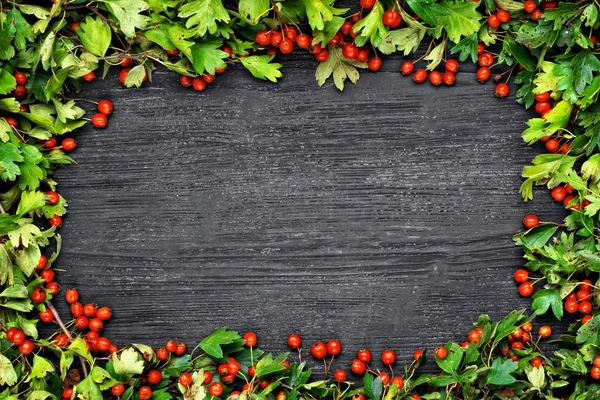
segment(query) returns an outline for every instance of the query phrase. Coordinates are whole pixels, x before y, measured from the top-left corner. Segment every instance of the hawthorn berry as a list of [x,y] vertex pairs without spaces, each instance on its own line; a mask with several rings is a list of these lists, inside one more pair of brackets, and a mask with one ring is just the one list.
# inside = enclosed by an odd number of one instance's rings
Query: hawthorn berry
[[187,387],[191,385],[193,381],[191,374],[188,372],[182,372],[179,376],[179,382],[182,386]]
[[179,81],[182,86],[185,87],[191,87],[193,78],[189,76],[181,74],[179,77]]
[[18,122],[15,118],[11,117],[4,117],[5,121],[11,126],[15,128],[19,127],[18,126]]
[[323,49],[318,53],[317,53],[315,57],[317,61],[322,62],[326,61],[328,59],[329,53],[327,49]]
[[473,330],[469,332],[468,337],[468,341],[472,343],[477,343],[479,342],[481,338],[481,335],[477,330]]
[[353,373],[357,375],[362,375],[365,373],[366,369],[366,365],[363,361],[356,359],[352,361],[350,368]]
[[206,86],[206,82],[200,77],[197,77],[192,80],[192,85],[193,89],[200,92],[205,90]]
[[510,19],[510,14],[506,11],[502,9],[498,9],[497,14],[496,14],[500,22],[505,23],[509,21]]
[[147,377],[147,381],[149,384],[154,385],[159,384],[162,379],[162,375],[160,371],[156,370],[150,370],[148,373]]
[[443,346],[438,346],[434,351],[436,358],[440,359],[444,359],[446,358],[448,353],[447,349]]
[[86,329],[89,325],[89,318],[88,318],[84,316],[79,316],[81,317],[76,318],[75,323],[76,327],[81,330],[82,330]]
[[524,297],[530,297],[534,290],[533,285],[529,282],[525,282],[518,286],[518,288],[519,294]]
[[579,309],[579,305],[576,300],[567,300],[564,307],[566,312],[571,314],[576,313]]
[[70,28],[73,33],[76,33],[77,30],[80,26],[80,22],[74,22],[71,26]]
[[552,330],[550,326],[544,325],[539,328],[538,335],[542,338],[547,338],[551,336],[552,332]]
[[419,69],[413,73],[413,78],[414,82],[419,83],[420,83],[424,82],[427,78],[427,71],[424,69]]
[[60,199],[60,197],[56,192],[52,191],[48,191],[47,193],[46,191],[46,202],[47,204],[54,205],[58,203]]
[[482,83],[483,83],[489,79],[491,75],[491,72],[489,68],[487,67],[480,67],[477,72],[476,75],[477,79]]
[[364,48],[360,48],[358,54],[356,58],[356,61],[361,62],[367,62],[367,61],[369,57],[369,53],[368,49]]
[[45,289],[53,296],[59,293],[60,289],[60,286],[57,281],[56,283],[54,280],[54,282],[50,282],[45,285]]
[[542,116],[551,110],[551,106],[549,102],[537,102],[535,106],[535,111],[542,115]]
[[435,86],[439,86],[443,81],[443,78],[441,73],[437,71],[432,71],[429,76],[429,80],[431,84]]
[[256,370],[255,366],[252,366],[248,368],[248,374],[250,377],[254,377],[255,376],[255,372]]
[[592,318],[592,316],[590,315],[586,315],[582,318],[581,323],[583,325],[584,325],[589,322]]
[[182,356],[186,353],[187,349],[185,343],[179,342],[178,341],[177,346],[175,353],[178,356]]
[[312,356],[317,359],[322,359],[326,357],[327,353],[327,347],[323,342],[319,341],[314,343],[311,347],[310,351]]
[[95,79],[95,75],[94,71],[92,71],[82,76],[82,79],[89,82],[94,80]]
[[41,311],[39,312],[39,316],[40,320],[46,323],[49,323],[53,321],[54,317],[51,311],[47,309],[43,311]]
[[539,9],[535,9],[531,14],[531,18],[533,21],[537,21],[541,19],[542,13],[543,12]]
[[390,381],[390,377],[388,373],[386,372],[380,372],[378,375],[381,381],[384,386],[388,385]]
[[99,112],[107,116],[112,114],[113,108],[113,103],[109,100],[103,99],[105,100],[100,100],[98,103],[98,107],[97,107]]
[[62,142],[61,144],[62,148],[66,151],[70,151],[76,148],[76,143],[75,139],[71,138],[65,138]]
[[453,59],[448,59],[445,63],[445,67],[446,71],[454,73],[457,73],[459,69],[459,62]]
[[88,303],[83,306],[83,314],[87,317],[93,317],[95,316],[97,312],[97,308],[94,304]]
[[358,47],[353,43],[347,43],[343,46],[342,51],[342,55],[347,58],[350,59],[356,59],[358,55],[359,51]]
[[552,199],[558,202],[562,202],[565,198],[567,195],[566,189],[565,188],[561,186],[556,186],[551,192]]
[[530,14],[537,8],[537,4],[533,1],[529,0],[527,2],[526,0],[523,6],[525,11],[526,12]]
[[395,376],[395,377],[391,379],[390,384],[392,384],[398,386],[398,389],[402,389],[404,386],[404,380],[402,376]]
[[56,146],[57,142],[57,140],[55,136],[54,136],[44,142],[44,146],[47,148],[51,148]]
[[271,36],[269,32],[265,30],[261,30],[256,33],[255,39],[256,43],[257,43],[262,46],[266,46],[271,44]]
[[478,57],[478,62],[481,67],[489,67],[493,65],[494,59],[493,55],[490,53],[485,52],[485,53],[480,54]]
[[124,68],[120,71],[119,76],[119,81],[123,84],[125,84],[125,81],[129,73],[130,69],[131,68]]
[[583,302],[579,303],[579,312],[584,315],[591,314],[593,308],[592,304],[588,301],[581,301]]
[[65,293],[65,298],[67,302],[68,303],[72,304],[76,302],[77,302],[78,298],[79,298],[79,294],[77,290],[78,289],[71,288],[69,289],[67,289]]
[[19,351],[24,355],[28,355],[32,353],[34,349],[34,344],[29,340],[24,340],[22,344],[19,347]]
[[72,397],[73,393],[73,388],[66,388],[63,390],[62,397],[64,399],[70,399]]
[[141,386],[138,392],[139,399],[142,400],[150,400],[152,396],[152,391],[150,387],[146,386]]
[[357,359],[363,362],[363,363],[367,363],[371,362],[371,352],[367,349],[362,349],[357,352]]
[[69,340],[67,336],[64,334],[59,334],[54,338],[53,342],[56,346],[61,348],[66,346],[67,345]]
[[309,35],[305,34],[299,34],[296,39],[296,43],[300,48],[305,49],[309,49],[311,44],[312,40]]
[[12,339],[11,340],[14,344],[19,346],[25,342],[26,338],[26,337],[23,331],[19,329],[17,329],[13,332],[12,337]]
[[489,27],[494,28],[498,28],[500,25],[500,20],[496,14],[493,14],[489,16],[487,22]]
[[514,276],[514,280],[519,283],[527,282],[528,280],[528,271],[527,271],[523,269],[519,269],[515,271]]
[[288,25],[284,30],[284,37],[291,40],[293,42],[292,43],[296,41],[298,34],[298,33],[294,26],[290,26]]
[[111,389],[111,393],[115,396],[118,397],[122,395],[125,391],[125,388],[123,384],[117,383],[119,384],[114,384]]
[[333,375],[335,381],[342,382],[342,381],[346,381],[347,377],[346,371],[339,369],[335,371]]
[[253,347],[257,345],[257,335],[253,332],[248,332],[244,334],[243,338],[245,341],[245,345],[248,347]]
[[550,96],[550,92],[546,91],[548,92],[544,92],[537,94],[535,94],[534,97],[537,102],[546,102],[549,100]]
[[45,269],[40,272],[40,277],[46,282],[44,283],[49,283],[53,281],[55,276],[55,274],[53,270],[49,269]]
[[328,354],[332,355],[336,355],[340,354],[342,346],[341,345],[340,341],[336,339],[331,339],[327,344],[327,350]]
[[279,50],[280,50],[282,54],[288,54],[292,52],[293,50],[293,43],[292,39],[288,38],[287,38],[283,40],[282,41],[279,46]]
[[13,91],[12,94],[17,100],[21,100],[25,98],[27,95],[27,89],[22,85],[17,85]]
[[590,369],[590,375],[593,379],[598,380],[600,379],[600,367],[594,366]]
[[445,85],[450,86],[454,84],[456,79],[455,76],[456,75],[452,72],[446,71],[443,76],[443,80]]
[[417,361],[423,356],[423,350],[421,349],[417,349],[413,354],[413,358],[416,362]]
[[105,114],[101,113],[97,113],[92,116],[91,121],[93,126],[100,129],[105,128],[107,125],[107,118]]
[[102,321],[104,321],[110,319],[112,316],[112,312],[110,308],[108,307],[102,307],[98,309],[97,310],[95,316]]
[[414,63],[411,61],[405,61],[401,66],[401,71],[402,75],[409,75],[413,72],[414,68]]
[[478,45],[477,49],[477,53],[478,55],[484,52],[485,50],[485,45],[484,47],[483,43],[479,42]]
[[344,40],[343,35],[339,32],[337,32],[334,36],[334,37],[327,43],[333,47],[337,47],[341,44],[344,44]]
[[209,394],[214,397],[220,397],[223,392],[223,387],[221,383],[217,382],[213,382],[209,387]]
[[287,342],[288,346],[292,349],[296,349],[300,348],[302,344],[302,340],[299,334],[295,333],[293,334],[292,334],[288,337]]
[[271,45],[277,48],[281,44],[284,39],[282,34],[278,31],[271,31],[270,35],[271,37]]
[[169,355],[168,351],[164,348],[158,348],[155,353],[158,359],[163,361],[167,359]]
[[360,4],[361,7],[365,9],[369,9],[373,7],[376,1],[377,0],[360,0],[359,4]]
[[372,71],[378,71],[380,68],[382,64],[382,61],[380,57],[374,56],[375,57],[371,57],[368,61],[368,68]]
[[19,71],[14,74],[14,77],[18,85],[24,85],[27,83],[27,79],[26,75]]
[[35,289],[34,289],[31,295],[31,300],[35,303],[42,303],[46,298],[46,292],[43,288],[39,287]]
[[6,338],[12,342],[13,341],[14,335],[18,330],[19,329],[15,327],[11,327],[7,330],[6,334]]
[[89,321],[89,329],[93,331],[98,332],[103,329],[103,323],[100,319],[96,318],[94,318]]
[[495,95],[500,98],[504,98],[505,97],[509,94],[509,86],[505,83],[499,83],[496,87],[495,91]]
[[531,229],[536,227],[539,225],[539,221],[538,217],[532,214],[531,214],[524,216],[523,222],[524,226],[528,229]]
[[394,351],[389,349],[382,352],[381,360],[384,365],[391,365],[395,363],[396,361],[396,355]]
[[177,348],[177,344],[175,341],[171,340],[166,342],[165,347],[166,351],[170,353],[174,353],[175,352]]
[[382,18],[382,20],[383,24],[391,28],[396,28],[401,24],[402,20],[402,18],[400,14],[397,10],[386,10]]
[[545,146],[548,152],[555,153],[557,152],[559,147],[560,143],[558,139],[552,138],[553,139],[549,139],[545,144]]

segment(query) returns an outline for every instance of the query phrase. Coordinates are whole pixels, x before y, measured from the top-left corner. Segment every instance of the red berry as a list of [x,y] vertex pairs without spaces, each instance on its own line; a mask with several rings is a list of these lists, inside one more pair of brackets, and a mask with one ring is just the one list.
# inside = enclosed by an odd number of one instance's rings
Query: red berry
[[537,102],[535,106],[535,111],[542,115],[546,114],[547,112],[551,111],[551,106],[549,102],[545,101],[541,102]]
[[95,79],[95,75],[94,71],[92,71],[82,76],[82,79],[89,82],[94,80]]
[[17,330],[13,331],[13,332],[11,341],[16,345],[20,345],[24,343],[26,339],[26,337],[23,331],[20,330],[15,328]]
[[52,295],[55,295],[59,293],[60,289],[58,282],[50,282],[45,285],[45,289]]
[[192,80],[192,85],[193,89],[197,91],[201,91],[205,90],[206,86],[206,82],[200,77],[197,77]]
[[411,61],[407,61],[403,63],[401,67],[401,73],[406,76],[406,75],[410,75],[413,72],[414,68],[414,63]]
[[500,98],[504,98],[505,97],[509,94],[509,86],[505,83],[499,83],[496,87],[495,91],[495,95]]
[[593,308],[592,304],[588,301],[582,301],[579,305],[579,309],[580,313],[586,315],[591,313],[593,309]]
[[528,271],[527,271],[523,269],[519,269],[515,271],[514,275],[514,279],[517,283],[521,283],[529,281],[528,280]]
[[510,19],[510,15],[507,11],[500,9],[498,9],[497,14],[497,16],[500,21],[500,22],[505,23],[509,21]]
[[279,46],[282,42],[284,40],[283,36],[280,32],[276,31],[271,31],[270,35],[271,37],[271,45],[275,47],[279,47]]
[[82,330],[86,329],[89,325],[89,320],[88,318],[84,316],[80,316],[75,320],[75,324],[78,329]]
[[4,117],[5,121],[11,126],[15,128],[19,127],[18,126],[18,122],[15,118],[11,117]]
[[129,68],[125,68],[121,70],[119,74],[119,81],[123,84],[125,84],[125,81],[130,70]]
[[245,345],[248,347],[253,347],[257,345],[257,335],[253,332],[248,332],[244,334],[243,338],[245,341]]
[[382,354],[381,358],[384,365],[391,365],[395,363],[396,361],[396,355],[394,351],[392,350],[384,350]]
[[84,312],[84,315],[88,317],[93,317],[95,316],[97,311],[97,307],[93,304],[89,303],[87,304],[85,304],[83,308]]
[[260,30],[262,31],[257,32],[255,39],[255,40],[258,44],[262,46],[266,46],[271,44],[271,36],[269,32],[265,30]]
[[459,68],[459,62],[453,59],[448,59],[445,63],[445,67],[446,71],[454,73],[458,72]]
[[69,289],[67,289],[65,293],[66,302],[72,304],[78,301],[79,295],[77,289],[71,288]]
[[223,387],[221,383],[217,382],[213,382],[209,387],[209,393],[211,396],[218,397],[223,393]]
[[496,14],[493,14],[489,16],[487,22],[490,28],[498,28],[500,25],[500,20]]
[[51,148],[56,146],[57,142],[56,136],[55,138],[54,136],[50,138],[52,139],[47,140],[44,142],[44,146],[47,148]]
[[18,85],[25,85],[27,81],[27,79],[26,75],[21,72],[16,72],[14,75],[14,77]]
[[381,381],[384,386],[388,385],[390,381],[390,377],[388,373],[386,372],[380,372],[378,375]]
[[535,96],[534,97],[537,102],[546,102],[549,100],[550,96],[550,92],[542,92],[544,93],[535,94]]
[[424,82],[427,78],[427,71],[424,69],[418,69],[418,70],[414,72],[413,77],[414,82],[419,83],[420,83]]
[[327,350],[328,354],[332,355],[336,355],[340,354],[341,350],[342,347],[340,342],[336,339],[331,339],[327,344]]
[[113,384],[111,391],[113,395],[114,396],[118,397],[122,395],[125,391],[125,388],[123,384],[115,384],[114,386]]
[[368,350],[366,349],[362,349],[358,351],[357,355],[357,359],[363,362],[363,363],[367,363],[371,362],[371,352]]
[[76,33],[77,30],[80,26],[80,22],[74,22],[71,26],[70,28],[73,33]]
[[553,139],[549,139],[545,144],[546,149],[550,152],[553,153],[557,152],[560,144],[559,140],[557,139],[551,138]]
[[91,121],[93,126],[100,129],[103,128],[107,127],[107,118],[105,114],[101,113],[97,113],[92,116]]
[[313,344],[310,351],[313,357],[317,359],[322,359],[326,357],[327,353],[327,347],[323,342],[319,341]]
[[469,332],[468,337],[467,337],[469,342],[474,343],[475,343],[479,342],[481,338],[481,335],[477,330],[473,330]]
[[61,145],[65,151],[70,151],[76,148],[76,143],[75,139],[71,138],[66,138],[62,141]]
[[286,38],[280,43],[279,48],[282,54],[288,54],[292,52],[293,50],[293,43],[292,39],[288,38]]
[[186,347],[185,343],[179,342],[178,344],[177,342],[177,347],[175,353],[178,356],[182,356],[186,353],[187,349],[187,345]]
[[362,375],[365,373],[366,369],[366,365],[363,361],[356,359],[352,361],[351,366],[350,368],[353,373],[357,375]]
[[524,225],[527,229],[531,229],[536,227],[539,225],[539,221],[538,217],[532,214],[529,214],[524,217],[523,221]]
[[176,342],[171,340],[171,341],[166,342],[165,347],[166,351],[170,352],[168,353],[173,353],[175,352],[177,348],[177,344]]
[[53,321],[54,317],[51,311],[47,309],[43,311],[41,311],[39,312],[39,316],[40,320],[46,323],[49,323]]
[[27,95],[27,91],[24,85],[17,85],[15,89],[13,90],[12,94],[17,100],[21,100],[25,98]]
[[73,389],[71,388],[66,388],[63,390],[62,397],[64,399],[70,399],[72,397],[73,393]]
[[450,86],[454,84],[456,79],[455,76],[456,75],[452,72],[446,71],[443,76],[443,81],[445,85]]
[[538,335],[542,338],[547,338],[551,336],[552,332],[552,330],[550,326],[544,325],[539,328]]
[[529,282],[525,282],[518,286],[518,288],[519,294],[524,297],[530,297],[534,290],[533,285]]
[[48,191],[47,193],[46,191],[46,202],[51,205],[55,205],[56,204],[60,201],[60,197],[56,192],[52,191]]
[[380,69],[382,62],[381,58],[374,56],[375,57],[371,57],[368,62],[368,68],[372,71],[377,71]]
[[288,346],[292,349],[296,349],[300,348],[302,344],[302,340],[299,334],[295,333],[288,337],[287,342]]
[[577,302],[577,300],[567,300],[565,303],[564,307],[566,312],[572,314],[578,311],[579,309],[579,305]]
[[179,77],[180,84],[184,87],[191,87],[192,85],[192,80],[193,78],[189,76],[181,74]]
[[342,382],[342,381],[346,381],[347,377],[346,372],[343,370],[339,369],[335,371],[333,376],[335,381]]
[[146,386],[142,386],[139,390],[138,395],[140,399],[141,400],[150,400],[152,396],[152,391],[150,387]]
[[305,34],[301,34],[297,36],[296,40],[297,46],[303,49],[309,49],[311,44],[312,40],[309,35]]
[[441,73],[437,71],[432,71],[429,76],[429,80],[431,84],[435,86],[439,86],[443,81],[443,78]]
[[[404,386],[404,381],[402,376],[396,376],[389,382],[392,384],[398,386],[398,389],[402,389]],[[411,396],[413,400],[415,400],[414,395],[412,396]]]
[[435,356],[439,359],[444,359],[446,358],[448,353],[447,349],[443,346],[438,346],[434,351]]
[[423,350],[419,349],[420,350],[416,350],[413,354],[413,359],[416,361],[418,361],[420,357],[421,358],[423,354]]
[[535,9],[531,14],[531,18],[533,21],[537,21],[541,19],[542,13],[543,12],[539,9]]
[[95,332],[98,332],[103,329],[103,323],[100,319],[96,318],[94,318],[89,321],[89,329]]
[[103,99],[105,100],[100,100],[98,104],[98,111],[103,114],[107,116],[111,114],[112,114],[113,108],[113,103],[109,100]]
[[293,46],[293,42],[295,42],[297,38],[298,34],[298,33],[295,28],[296,27],[291,26],[287,26],[284,30],[284,37],[291,40]]
[[28,355],[33,352],[34,348],[34,344],[29,340],[25,340],[19,347],[19,351],[24,355]]
[[490,69],[487,67],[483,67],[479,68],[476,74],[477,79],[482,83],[486,81],[490,78],[491,74]]
[[112,312],[110,308],[108,307],[102,307],[98,309],[96,313],[96,317],[102,321],[104,321],[110,319],[112,316]]
[[100,352],[107,352],[109,349],[111,344],[109,339],[105,337],[99,337],[95,342],[93,346],[95,351]]
[[377,0],[360,0],[359,4],[360,4],[361,7],[365,9],[369,9],[373,7],[376,1]]
[[566,189],[565,188],[561,186],[557,186],[551,191],[551,195],[554,200],[558,202],[562,202],[565,198],[567,195]]
[[593,317],[590,315],[586,315],[582,318],[581,323],[583,325],[584,325],[588,323]]
[[352,34],[353,32],[353,26],[354,26],[353,22],[349,21],[345,21],[341,27],[340,30],[340,32],[344,35],[348,36]]
[[523,6],[524,6],[524,10],[528,13],[532,13],[537,7],[536,3],[533,1],[529,0],[525,2]]
[[54,338],[53,342],[56,346],[61,348],[66,346],[67,345],[69,340],[67,336],[64,334],[59,334]]
[[44,283],[49,283],[53,281],[55,276],[55,274],[53,270],[49,269],[45,269],[40,272],[40,277],[46,282]]
[[39,287],[35,289],[34,289],[31,295],[31,300],[35,303],[42,303],[46,298],[46,292],[43,288]]
[[401,23],[402,22],[402,18],[400,14],[397,10],[387,10],[384,14],[382,19],[383,23],[389,27],[394,28],[398,27]]
[[315,57],[317,61],[322,62],[326,61],[328,58],[329,53],[327,49],[322,49]]
[[182,372],[179,376],[179,382],[181,385],[186,387],[191,385],[193,380],[191,374],[188,372]]
[[55,227],[59,227],[62,226],[62,219],[60,216],[56,215],[55,215],[48,220],[49,224]]
[[356,59],[358,55],[359,51],[358,47],[353,43],[347,43],[342,47],[342,52],[343,56],[349,59]]
[[148,373],[147,378],[147,382],[152,385],[155,385],[161,382],[162,378],[162,375],[160,371],[156,370],[150,370]]
[[155,353],[158,359],[163,361],[167,359],[169,355],[169,352],[164,348],[158,348]]
[[363,63],[363,62],[367,62],[367,61],[369,57],[369,50],[365,48],[360,48],[358,54],[356,58],[356,61]]
[[489,53],[486,52],[479,55],[478,60],[479,65],[483,67],[489,67],[493,65],[494,59],[493,55]]

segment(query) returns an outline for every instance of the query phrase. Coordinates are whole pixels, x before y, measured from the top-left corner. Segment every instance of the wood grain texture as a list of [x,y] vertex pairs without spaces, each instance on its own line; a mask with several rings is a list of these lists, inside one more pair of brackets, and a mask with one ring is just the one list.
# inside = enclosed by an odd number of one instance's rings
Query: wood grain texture
[[510,310],[528,306],[529,300],[519,298],[511,273],[522,264],[520,250],[512,245],[511,236],[522,228],[522,216],[534,210],[542,220],[563,220],[565,211],[551,201],[547,191],[537,191],[535,202],[523,203],[518,192],[521,168],[542,148],[529,148],[519,139],[526,120],[533,115],[509,99],[494,99],[492,84],[477,84],[473,71],[458,74],[455,88],[418,85],[398,73],[400,58],[386,59],[382,73],[363,73],[359,82],[340,93],[329,83],[319,89],[314,80],[315,62],[301,56],[284,63],[284,77],[278,85],[256,80],[238,67],[218,77],[204,94],[179,87],[176,74],[158,70],[152,82],[137,90],[121,88],[115,72],[87,86],[82,95],[93,100],[108,98],[116,105],[106,130],[86,128],[77,135],[79,147],[73,154],[79,164],[56,172],[60,192],[69,200],[69,213],[62,231],[65,247],[57,265],[69,272],[59,276],[63,288],[78,286],[83,300],[113,307],[115,318],[106,325],[106,334],[119,345],[136,341],[160,346],[171,337],[191,345],[220,326],[257,331],[260,344],[269,351],[286,351],[285,339],[291,332],[300,331],[307,345],[318,339],[340,338],[345,347],[343,362],[353,359],[356,349],[366,346],[378,353],[385,348],[397,349],[400,363],[408,362],[416,348],[433,346],[465,337],[473,321],[483,312],[497,319]]

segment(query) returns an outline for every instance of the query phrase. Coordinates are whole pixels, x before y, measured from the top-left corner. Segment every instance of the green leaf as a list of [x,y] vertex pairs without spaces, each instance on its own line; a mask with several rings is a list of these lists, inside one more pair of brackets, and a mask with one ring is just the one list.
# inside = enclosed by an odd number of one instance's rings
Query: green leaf
[[448,16],[449,12],[447,8],[437,3],[436,0],[408,0],[407,2],[411,9],[427,24],[433,27],[438,25],[437,21],[438,17],[443,16]]
[[0,294],[0,297],[11,298],[19,298],[24,299],[28,298],[29,295],[26,286],[25,286],[21,284],[15,284],[10,286],[9,286],[3,290]]
[[262,55],[257,56],[252,56],[240,58],[240,60],[245,68],[256,78],[263,79],[267,79],[275,83],[282,75],[279,69],[281,68],[281,64],[277,63],[272,63],[270,62],[275,56]]
[[134,348],[128,347],[119,354],[113,355],[113,363],[115,374],[130,376],[140,374],[144,371],[144,361],[140,354]]
[[448,15],[442,16],[438,16],[437,23],[444,27],[448,34],[450,41],[457,43],[463,38],[479,31],[482,15],[476,10],[480,3],[469,0],[458,0],[454,2],[446,0],[440,3],[447,9]]
[[453,374],[456,373],[462,361],[465,351],[465,349],[455,343],[449,343],[445,346],[448,351],[448,355],[443,359],[436,358],[436,361],[439,367],[445,372],[449,374]]
[[543,61],[539,66],[542,71],[537,74],[534,80],[535,88],[533,92],[537,94],[541,93],[554,91],[556,88],[559,80],[563,78],[563,75],[554,75],[554,70],[557,64],[547,61]]
[[83,45],[88,51],[97,56],[102,57],[105,55],[110,45],[111,39],[111,30],[107,23],[100,18],[92,18],[91,16],[87,16],[81,23],[80,27],[76,31]]
[[15,251],[15,263],[21,270],[27,276],[31,276],[37,265],[41,256],[41,252],[38,245],[34,244],[30,244],[29,246],[19,250]]
[[5,181],[14,181],[21,172],[17,164],[16,163],[24,161],[24,159],[19,150],[14,144],[10,143],[6,143],[0,142],[0,177]]
[[63,103],[59,100],[53,98],[52,100],[56,110],[57,115],[57,119],[65,123],[67,122],[67,119],[75,120],[81,118],[85,113],[85,111],[79,107],[76,106],[74,101],[68,101],[67,103]]
[[230,17],[221,0],[195,0],[193,1],[186,2],[180,7],[178,15],[181,18],[187,19],[185,27],[190,28],[195,27],[197,35],[204,36],[207,32],[211,34],[215,34],[218,28],[217,23],[219,21],[227,23],[230,21]]
[[323,30],[325,27],[325,23],[331,21],[335,15],[340,15],[346,12],[349,9],[341,9],[333,7],[334,0],[303,0],[309,24],[313,30]]
[[12,74],[6,70],[2,68],[0,68],[0,94],[7,94],[9,93],[15,88],[17,84],[16,80]]
[[388,31],[387,35],[383,39],[378,48],[383,54],[391,54],[397,51],[403,51],[405,56],[412,53],[416,52],[427,30],[418,28],[408,28],[397,29]]
[[34,355],[33,365],[29,374],[30,378],[37,378],[41,379],[45,377],[49,373],[53,373],[55,370],[53,364],[46,359],[37,355]]
[[44,193],[36,191],[23,191],[21,194],[21,199],[18,206],[17,213],[18,216],[21,217],[45,205],[46,201],[46,197]]
[[90,375],[73,387],[73,394],[79,393],[84,396],[78,397],[85,400],[103,400],[102,392],[100,388],[91,375]]
[[25,49],[27,41],[31,42],[35,39],[35,35],[33,33],[32,27],[25,19],[16,7],[12,7],[9,13],[5,14],[7,18],[4,21],[3,28],[7,32],[3,32],[0,36],[6,35],[13,38],[14,47],[18,50]]
[[320,63],[316,70],[316,77],[318,85],[321,86],[325,83],[330,76],[333,75],[335,85],[339,90],[343,90],[345,80],[348,79],[353,83],[357,82],[360,76],[357,68],[366,68],[366,63],[360,63],[354,60],[350,60],[343,57],[342,52],[339,48],[331,48],[328,59],[324,62]]
[[20,106],[19,102],[18,102],[12,97],[8,97],[10,98],[6,98],[0,99],[0,110],[9,111],[7,112],[15,113],[19,112]]
[[135,29],[141,30],[145,28],[150,21],[149,17],[139,14],[149,8],[149,5],[143,0],[106,0],[105,4],[113,14],[119,21],[119,25],[122,31],[127,37],[131,38],[135,37]]
[[198,345],[209,355],[215,358],[222,358],[224,355],[221,346],[233,343],[236,340],[241,339],[238,333],[234,331],[228,330],[224,327],[217,330],[210,335],[204,338]]
[[21,153],[23,157],[23,162],[19,164],[21,174],[19,178],[19,185],[22,190],[29,187],[29,190],[36,190],[39,186],[41,180],[45,178],[46,172],[37,165],[43,161],[43,156],[39,150],[34,146],[25,144],[21,144]]
[[0,353],[0,385],[5,385],[10,386],[14,385],[17,381],[17,375],[11,362],[7,357]]
[[325,47],[330,40],[334,37],[341,27],[345,21],[343,17],[334,16],[330,21],[326,22],[323,30],[319,30],[313,31],[313,39],[312,43],[315,44],[320,43]]
[[27,400],[45,400],[49,398],[50,398],[54,400],[57,398],[51,393],[43,390],[36,390],[32,392],[31,392],[27,398]]
[[558,228],[558,225],[548,224],[544,224],[530,230],[522,234],[518,235],[522,241],[528,248],[533,249],[538,249],[543,248],[550,238],[554,235]]
[[264,356],[256,365],[255,376],[258,377],[264,376],[275,372],[282,371],[287,367],[281,363],[288,357],[288,353],[281,354],[274,360],[271,353]]
[[474,33],[465,37],[459,42],[450,49],[451,54],[455,54],[460,52],[459,56],[459,60],[462,62],[466,61],[469,57],[475,63],[477,60],[478,40],[477,33]]
[[223,60],[228,58],[228,54],[219,48],[222,44],[222,40],[216,39],[218,40],[209,40],[194,44],[191,48],[192,61],[194,69],[200,75],[205,73],[205,71],[211,74],[215,74],[215,68],[225,68],[226,64]]
[[540,391],[544,388],[545,384],[545,371],[543,366],[537,367],[532,366],[528,366],[525,371],[526,374],[529,381],[532,385],[534,387]]
[[596,346],[600,346],[600,316],[595,316],[589,321],[585,325],[581,326],[577,332],[576,341],[577,344],[588,343],[592,344]]
[[435,69],[439,65],[442,60],[445,53],[446,47],[446,41],[444,41],[438,45],[429,52],[423,59],[430,62],[427,66],[427,70],[431,71]]
[[487,374],[487,383],[494,385],[500,385],[504,386],[513,384],[517,380],[510,374],[518,369],[518,363],[509,359],[501,360],[503,359],[496,358],[492,363],[491,367]]
[[378,0],[375,4],[367,16],[362,19],[353,25],[353,32],[359,35],[353,40],[358,47],[362,46],[369,42],[376,47],[380,46],[382,42],[387,35],[388,31],[382,20],[385,11],[383,6]]
[[127,87],[134,87],[132,86],[140,87],[142,84],[146,75],[146,71],[143,65],[139,64],[141,65],[137,65],[130,70],[123,84]]
[[29,312],[33,310],[33,306],[30,300],[28,299],[26,300],[14,300],[6,302],[7,303],[0,304],[0,306],[21,312]]
[[598,9],[596,5],[594,4],[590,4],[583,10],[582,15],[582,19],[585,20],[585,26],[590,27],[594,26],[598,19]]
[[562,299],[558,290],[550,289],[543,289],[536,292],[533,297],[532,308],[536,315],[542,315],[547,312],[550,307],[552,308],[552,311],[557,319],[560,321],[563,315]]
[[238,8],[241,16],[248,17],[252,22],[256,23],[259,19],[261,17],[267,14],[271,7],[269,0],[240,0]]
[[581,94],[584,90],[592,81],[594,72],[600,72],[600,60],[589,50],[584,50],[579,52],[578,52],[571,62],[573,69],[573,81],[577,94]]
[[500,8],[503,10],[510,12],[519,12],[523,11],[523,3],[521,2],[516,1],[512,0],[494,0],[497,4],[498,8]]
[[532,56],[530,52],[522,47],[515,41],[511,39],[505,38],[503,42],[503,51],[514,58],[514,59],[528,71],[534,71],[537,65],[537,60]]

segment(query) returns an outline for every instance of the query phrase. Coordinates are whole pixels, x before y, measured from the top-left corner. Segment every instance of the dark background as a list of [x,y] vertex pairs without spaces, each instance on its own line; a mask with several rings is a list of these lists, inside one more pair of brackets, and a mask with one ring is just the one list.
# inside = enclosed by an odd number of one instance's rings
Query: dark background
[[[56,172],[60,193],[69,200],[69,212],[61,231],[65,243],[57,266],[68,271],[58,275],[63,288],[79,287],[83,301],[113,307],[114,319],[106,324],[105,334],[119,345],[142,342],[161,347],[167,339],[181,340],[191,346],[220,326],[257,332],[260,346],[270,351],[284,351],[286,336],[299,331],[307,347],[314,341],[338,337],[344,346],[342,367],[363,347],[370,347],[377,358],[384,348],[396,349],[401,364],[411,361],[413,350],[463,339],[481,312],[498,319],[514,308],[528,307],[530,300],[520,298],[511,274],[522,264],[522,252],[512,244],[511,236],[522,229],[522,216],[535,211],[542,220],[562,220],[565,214],[561,204],[554,204],[546,190],[537,191],[535,201],[525,204],[519,195],[520,171],[543,147],[528,148],[519,137],[532,114],[514,102],[514,86],[507,100],[493,97],[494,83],[478,84],[472,67],[463,66],[454,88],[417,85],[399,73],[401,58],[387,58],[380,73],[363,72],[359,83],[340,93],[330,81],[320,89],[314,79],[316,63],[311,57],[294,56],[283,59],[284,78],[277,84],[254,80],[246,70],[233,66],[202,93],[180,87],[177,74],[160,69],[141,89],[125,89],[118,81],[116,70],[86,86],[81,95],[91,100],[110,99],[116,107],[106,130],[87,127],[77,134],[78,147],[72,154],[79,164]],[[61,296],[59,308],[67,310]]]

